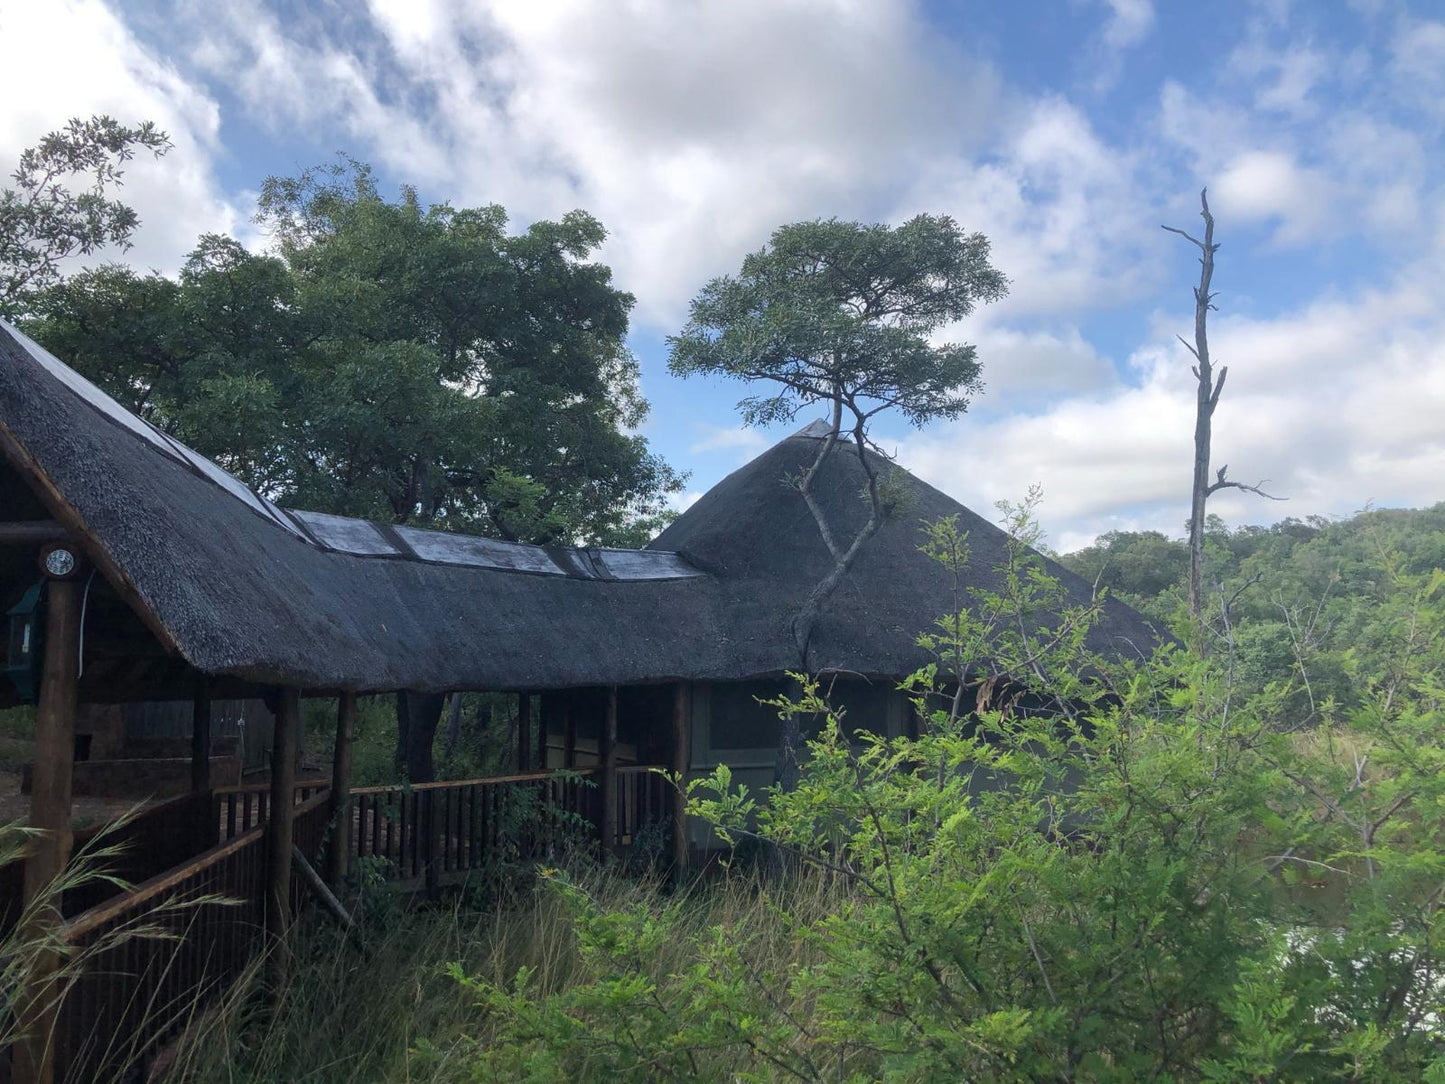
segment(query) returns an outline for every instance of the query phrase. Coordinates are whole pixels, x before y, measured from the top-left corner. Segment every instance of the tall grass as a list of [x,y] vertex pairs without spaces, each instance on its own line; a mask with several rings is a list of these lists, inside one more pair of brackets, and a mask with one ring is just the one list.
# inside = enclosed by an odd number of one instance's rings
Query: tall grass
[[[36,1022],[50,1018],[80,976],[132,940],[176,941],[174,913],[181,912],[193,919],[202,907],[229,904],[228,900],[213,895],[169,898],[108,929],[104,935],[80,949],[66,940],[62,920],[64,897],[103,883],[121,893],[131,886],[110,872],[129,845],[116,834],[139,813],[137,805],[82,846],[61,871],[26,903],[15,921],[0,937],[0,1052],[35,1037]],[[0,825],[0,867],[22,864],[38,830],[18,824]],[[119,1058],[125,1059],[124,1046],[138,1042],[138,1036],[95,1036]]]
[[[187,1035],[164,1079],[169,1082],[313,1082],[317,1084],[359,1084],[380,1081],[475,1081],[474,1056],[506,1023],[487,1014],[473,993],[448,973],[455,964],[469,976],[506,987],[525,966],[531,973],[529,987],[540,994],[562,992],[591,975],[576,936],[576,915],[561,894],[536,877],[499,893],[491,888],[459,894],[441,906],[407,911],[371,898],[372,912],[354,937],[315,920],[299,933],[293,985],[284,993],[279,1012],[268,1011],[256,983],[238,990]],[[627,876],[617,869],[592,869],[576,874],[570,883],[608,909],[645,909],[680,904],[682,915],[676,938],[637,965],[658,980],[696,965],[695,946],[707,930],[719,929],[750,940],[757,966],[780,973],[796,969],[813,950],[789,932],[780,910],[790,912],[793,922],[818,917],[838,904],[838,890],[818,878],[801,878],[785,887],[742,873],[694,885],[677,895],[659,882]],[[778,907],[780,891],[789,893],[785,910]]]

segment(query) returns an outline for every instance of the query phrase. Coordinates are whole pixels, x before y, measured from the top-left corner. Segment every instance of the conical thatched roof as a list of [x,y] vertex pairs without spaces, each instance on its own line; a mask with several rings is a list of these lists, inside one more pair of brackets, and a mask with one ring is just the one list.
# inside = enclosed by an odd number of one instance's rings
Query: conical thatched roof
[[[784,441],[720,483],[642,552],[534,547],[279,509],[203,458],[137,418],[15,330],[0,322],[0,449],[9,468],[42,498],[26,510],[0,510],[0,520],[47,513],[79,536],[111,592],[141,620],[175,665],[117,659],[88,670],[81,689],[87,697],[191,695],[160,680],[181,666],[254,684],[292,684],[315,690],[543,688],[669,680],[746,678],[799,667],[790,626],[796,605],[827,568],[825,551],[801,498],[781,484],[817,447],[804,433]],[[917,551],[920,519],[957,512],[971,530],[975,569],[984,583],[999,551],[1001,533],[938,491],[907,475],[913,501],[907,513],[881,529],[816,628],[810,665],[879,674],[903,673],[922,661],[912,638],[948,607],[943,571]],[[819,496],[845,526],[862,516],[860,467],[839,453],[820,478]],[[1099,646],[1131,652],[1153,641],[1138,614],[1114,604]],[[1082,598],[1088,585],[1057,569]]]
[[[827,426],[815,423],[763,453],[712,488],[651,543],[715,575],[725,595],[726,628],[740,640],[769,642],[778,652],[786,652],[793,617],[832,562],[805,500],[784,480],[799,476],[816,455]],[[900,494],[897,511],[866,544],[852,569],[826,605],[809,641],[810,669],[832,668],[872,675],[904,674],[928,661],[915,644],[916,636],[952,607],[953,579],[939,563],[922,552],[924,524],[953,514],[968,533],[970,559],[964,576],[965,602],[968,588],[998,589],[997,569],[1005,563],[1007,534],[950,497],[871,452],[874,470],[891,473]],[[812,487],[841,545],[845,545],[867,520],[866,476],[852,443],[838,443]],[[1091,645],[1098,651],[1136,654],[1149,651],[1160,640],[1134,609],[1109,599]],[[1051,560],[1045,562],[1076,603],[1087,603],[1093,594],[1091,584]]]

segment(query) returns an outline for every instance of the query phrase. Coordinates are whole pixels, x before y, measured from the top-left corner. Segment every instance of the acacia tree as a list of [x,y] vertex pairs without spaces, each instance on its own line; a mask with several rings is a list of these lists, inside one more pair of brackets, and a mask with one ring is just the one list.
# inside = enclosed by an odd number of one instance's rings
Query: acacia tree
[[1221,366],[1215,379],[1207,338],[1207,314],[1214,306],[1211,290],[1215,253],[1220,246],[1214,242],[1214,219],[1207,203],[1207,189],[1201,189],[1201,213],[1205,226],[1202,241],[1179,228],[1163,226],[1166,231],[1178,234],[1199,248],[1201,268],[1200,283],[1194,288],[1195,306],[1195,341],[1193,345],[1179,336],[1180,341],[1196,360],[1191,369],[1196,379],[1196,404],[1189,543],[1188,606],[1198,634],[1200,650],[1206,649],[1202,632],[1202,573],[1206,520],[1207,498],[1222,489],[1233,488],[1255,493],[1268,499],[1279,500],[1263,490],[1264,480],[1252,485],[1227,479],[1227,464],[1219,468],[1214,479],[1210,479],[1212,432],[1212,420],[1227,378],[1228,366]]
[[[669,368],[675,375],[715,374],[762,385],[766,389],[738,403],[745,425],[761,425],[795,418],[800,410],[821,403],[829,411],[825,430],[810,461],[788,481],[808,507],[832,562],[794,617],[792,630],[801,669],[806,669],[810,639],[821,610],[888,516],[888,485],[869,434],[872,420],[883,411],[898,410],[914,426],[961,415],[983,383],[974,345],[930,342],[933,332],[972,313],[976,304],[1004,297],[1008,280],[989,262],[989,242],[982,233],[964,233],[949,216],[920,215],[897,227],[824,219],[779,227],[765,247],[745,258],[740,274],[710,280],[691,304],[689,322],[670,342]],[[867,520],[849,537],[842,535],[815,497],[813,486],[830,457],[845,446],[857,459],[866,478]],[[794,772],[799,738],[797,719],[785,720],[778,763],[784,782]]]
[[[72,118],[65,128],[46,134],[37,145],[23,151],[11,177],[15,186],[0,189],[0,314],[15,316],[25,308],[21,298],[60,279],[59,262],[70,256],[87,255],[109,245],[126,249],[139,220],[133,209],[107,193],[122,184],[122,164],[133,158],[137,150],[148,150],[159,158],[172,147],[169,137],[148,120],[130,128],[103,114],[88,119]],[[89,187],[75,192],[66,183],[84,177]]]

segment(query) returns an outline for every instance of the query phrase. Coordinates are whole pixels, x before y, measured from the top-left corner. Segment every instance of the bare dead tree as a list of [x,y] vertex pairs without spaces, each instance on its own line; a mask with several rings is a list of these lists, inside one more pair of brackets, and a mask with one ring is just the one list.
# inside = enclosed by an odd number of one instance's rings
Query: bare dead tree
[[[1212,420],[1227,378],[1228,366],[1221,366],[1215,378],[1208,344],[1207,317],[1216,295],[1211,292],[1215,253],[1220,246],[1214,242],[1214,220],[1207,201],[1207,189],[1201,189],[1201,213],[1205,226],[1202,241],[1181,229],[1163,225],[1166,231],[1182,236],[1201,251],[1201,272],[1199,285],[1195,287],[1195,341],[1193,346],[1181,336],[1179,340],[1196,360],[1191,368],[1197,382],[1193,473],[1189,527],[1189,611],[1197,627],[1203,624],[1202,567],[1207,498],[1220,490],[1230,488],[1251,492],[1271,500],[1283,500],[1264,491],[1267,479],[1252,485],[1227,479],[1228,464],[1221,466],[1212,482],[1210,476]],[[1204,637],[1199,635],[1200,650],[1205,650]]]

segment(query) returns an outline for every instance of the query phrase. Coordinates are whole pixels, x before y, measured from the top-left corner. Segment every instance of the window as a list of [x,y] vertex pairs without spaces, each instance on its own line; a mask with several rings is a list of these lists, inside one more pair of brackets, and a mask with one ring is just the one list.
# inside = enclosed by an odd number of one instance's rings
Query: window
[[709,728],[709,745],[714,754],[745,750],[773,750],[777,748],[780,720],[776,708],[758,703],[758,699],[773,699],[785,692],[785,684],[777,681],[750,681],[746,682],[718,683],[711,686],[711,698]]
[[897,731],[894,721],[897,693],[891,680],[881,679],[870,682],[859,679],[840,679],[830,682],[825,680],[820,689],[837,716],[843,729],[850,737],[862,729],[886,737]]

